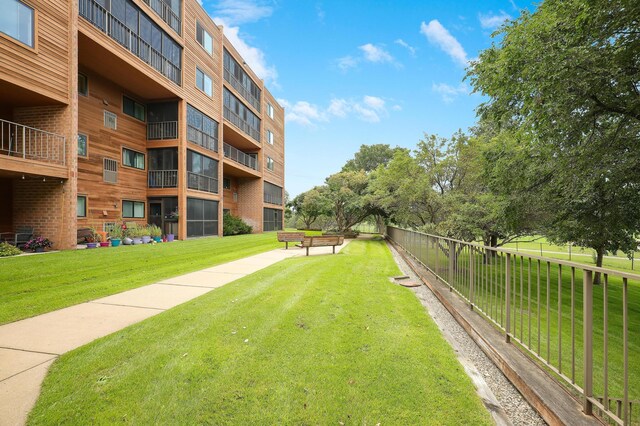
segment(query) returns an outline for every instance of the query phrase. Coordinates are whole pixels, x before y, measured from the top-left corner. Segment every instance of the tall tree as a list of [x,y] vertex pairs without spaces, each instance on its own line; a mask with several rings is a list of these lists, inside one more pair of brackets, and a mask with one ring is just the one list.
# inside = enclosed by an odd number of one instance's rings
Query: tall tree
[[380,144],[366,145],[362,144],[359,151],[354,154],[354,158],[347,161],[343,167],[342,171],[357,171],[361,170],[367,173],[371,172],[377,168],[380,164],[386,166],[391,160],[395,152],[401,148],[392,148],[387,144]]
[[367,191],[368,187],[369,179],[365,172],[361,170],[359,171],[350,171],[340,172],[329,176],[326,180],[326,196],[329,202],[331,214],[333,215],[339,232],[343,232],[348,230],[355,225],[361,222],[376,211],[375,205],[371,203],[371,200]]
[[310,229],[315,221],[322,215],[329,213],[329,201],[325,195],[325,188],[321,187],[315,187],[310,190],[300,194],[295,197],[288,204],[295,212],[298,217],[302,220],[306,229]]

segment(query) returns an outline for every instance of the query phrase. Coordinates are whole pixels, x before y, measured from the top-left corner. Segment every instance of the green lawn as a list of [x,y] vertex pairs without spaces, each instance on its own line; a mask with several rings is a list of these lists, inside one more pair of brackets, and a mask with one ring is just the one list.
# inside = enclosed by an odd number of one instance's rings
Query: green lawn
[[122,246],[115,248],[103,248],[91,250],[73,250],[34,256],[21,256],[13,258],[0,258],[0,325],[145,285],[167,278],[274,249],[285,245],[277,242],[276,233],[269,233],[219,238],[206,238],[153,245]]
[[29,419],[29,424],[111,424],[119,422],[138,424],[337,424],[357,425],[394,424],[493,424],[490,417],[449,345],[412,292],[389,282],[388,277],[400,273],[383,241],[354,241],[338,255],[291,258],[213,291],[201,297],[66,354],[54,363],[43,385],[43,391]]

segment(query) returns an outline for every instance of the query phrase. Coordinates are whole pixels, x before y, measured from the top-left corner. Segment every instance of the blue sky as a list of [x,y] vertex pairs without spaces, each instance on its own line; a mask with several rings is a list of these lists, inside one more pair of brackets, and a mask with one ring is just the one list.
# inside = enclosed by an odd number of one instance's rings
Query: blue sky
[[204,0],[204,7],[217,23],[225,25],[225,33],[286,110],[286,188],[292,197],[322,183],[326,177],[340,170],[343,164],[364,144],[382,143],[413,148],[425,132],[449,136],[458,129],[466,130],[475,123],[475,108],[482,100],[481,96],[470,93],[469,85],[463,79],[467,62],[492,43],[490,35],[504,20],[517,17],[523,8],[533,8],[531,3],[518,0],[458,1],[414,0],[370,1],[348,0],[321,1],[303,0]]

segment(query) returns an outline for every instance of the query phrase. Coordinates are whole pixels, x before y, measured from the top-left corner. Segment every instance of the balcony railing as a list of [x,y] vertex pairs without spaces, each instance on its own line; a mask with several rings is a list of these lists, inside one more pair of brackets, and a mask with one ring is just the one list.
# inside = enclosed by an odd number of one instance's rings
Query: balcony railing
[[37,129],[13,122],[0,119],[0,154],[32,160],[60,165],[65,165],[66,147],[65,137],[63,136]]
[[265,193],[264,196],[264,202],[266,203],[278,205],[282,205],[282,198],[281,194],[280,196]]
[[260,100],[255,98],[246,87],[245,88],[239,80],[226,68],[224,70],[224,76],[225,80],[231,84],[240,94],[243,98],[249,102],[259,113],[260,111]]
[[253,128],[244,120],[234,112],[230,110],[226,105],[224,108],[224,118],[228,120],[242,131],[250,136],[258,142],[260,142],[260,131]]
[[96,27],[108,35],[143,61],[174,82],[179,85],[181,84],[181,69],[169,61],[162,53],[158,51],[132,31],[124,24],[94,0],[80,0],[79,5],[79,14],[90,22]]
[[258,171],[258,162],[256,158],[248,154],[243,152],[232,146],[224,142],[224,156],[232,160],[250,168]]
[[187,178],[188,176],[187,184],[188,188],[213,193],[218,193],[218,179],[214,178],[204,175],[191,172],[187,172]]
[[490,247],[388,226],[387,231],[388,237],[435,275],[437,279],[465,300],[469,306],[503,333],[507,343],[514,341],[536,361],[555,373],[555,379],[581,396],[584,414],[606,415],[611,421],[604,424],[640,424],[638,380],[640,373],[637,348],[640,337],[637,325],[640,302],[637,297],[640,275],[557,259],[552,259],[501,248]]
[[180,16],[175,13],[168,4],[160,0],[143,0],[146,4],[150,6],[158,16],[172,28],[177,34],[181,35],[181,20]]
[[218,139],[207,134],[196,128],[192,126],[188,125],[187,128],[187,137],[188,141],[192,142],[209,150],[216,152],[218,152]]
[[176,188],[178,185],[178,170],[150,170],[148,173],[148,188]]
[[165,122],[147,123],[147,140],[164,140],[177,139],[178,135],[178,121],[169,121]]

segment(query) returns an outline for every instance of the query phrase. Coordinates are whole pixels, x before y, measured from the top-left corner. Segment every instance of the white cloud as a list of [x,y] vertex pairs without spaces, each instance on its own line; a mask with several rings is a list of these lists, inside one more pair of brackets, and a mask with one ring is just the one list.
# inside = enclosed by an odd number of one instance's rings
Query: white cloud
[[416,53],[416,48],[408,44],[408,43],[401,39],[398,39],[393,42],[407,49],[411,55],[415,57]]
[[445,103],[451,103],[460,95],[469,94],[470,92],[469,87],[463,83],[461,83],[456,87],[449,85],[445,83],[433,83],[432,88],[433,91],[441,95],[442,99]]
[[229,25],[238,25],[246,23],[255,22],[270,16],[273,12],[272,7],[260,2],[252,0],[219,0],[211,9],[212,14],[218,17]]
[[401,111],[402,109],[402,107],[401,106],[396,104],[396,106],[395,104],[392,108],[393,111]]
[[507,20],[511,20],[512,18],[510,15],[501,10],[499,14],[495,14],[491,12],[485,15],[486,14],[479,13],[478,17],[482,28],[489,29],[493,29],[498,27],[503,24]]
[[437,46],[450,56],[459,64],[463,66],[467,66],[468,60],[467,55],[464,49],[457,39],[450,34],[448,30],[441,25],[438,20],[433,20],[428,23],[422,22],[420,32],[426,36],[429,42]]
[[[293,104],[284,99],[278,99],[278,102],[286,109],[286,113],[285,117],[288,122],[297,123],[303,126],[312,127],[321,122],[328,122],[333,118],[346,119],[351,116],[366,122],[375,123],[388,116],[388,112],[385,100],[379,97],[366,95],[359,99],[332,98],[327,109],[322,109],[306,101],[299,101]],[[398,111],[402,109],[396,104],[391,110]]]
[[358,47],[363,53],[364,59],[368,61],[377,63],[378,62],[384,63],[385,62],[393,62],[393,57],[381,47],[369,43]]
[[[241,36],[239,27],[230,27],[224,26],[224,34],[229,40],[256,75],[272,86],[278,87],[277,78],[279,77],[275,66],[269,65],[266,60],[264,52],[260,49],[249,45]],[[224,21],[220,21],[224,24]]]
[[346,57],[339,58],[337,61],[337,65],[342,71],[346,71],[357,66],[358,63],[358,59],[351,56],[344,56]]

